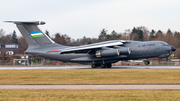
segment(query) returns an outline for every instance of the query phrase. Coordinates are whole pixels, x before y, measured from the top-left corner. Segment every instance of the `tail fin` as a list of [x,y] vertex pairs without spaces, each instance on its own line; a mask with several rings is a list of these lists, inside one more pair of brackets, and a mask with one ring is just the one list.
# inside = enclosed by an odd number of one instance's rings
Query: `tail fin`
[[39,21],[26,22],[16,21],[3,21],[6,22],[10,22],[15,23],[17,27],[21,33],[23,37],[24,37],[26,41],[29,46],[30,47],[34,47],[38,46],[42,47],[47,46],[45,47],[50,46],[61,46],[57,44],[53,41],[45,34],[37,27],[37,25],[41,25],[45,24],[45,22]]

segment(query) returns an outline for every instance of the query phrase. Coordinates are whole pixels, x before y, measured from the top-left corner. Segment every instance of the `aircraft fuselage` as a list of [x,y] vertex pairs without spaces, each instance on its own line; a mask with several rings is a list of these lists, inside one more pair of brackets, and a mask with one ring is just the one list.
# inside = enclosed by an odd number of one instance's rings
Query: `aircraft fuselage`
[[[101,64],[106,63],[106,64],[110,63],[114,63],[123,60],[129,60],[144,59],[156,57],[163,58],[167,57],[172,54],[174,47],[173,47],[162,41],[148,41],[144,42],[134,41],[128,41],[122,46],[116,47],[114,48],[113,46],[113,49],[116,49],[120,50],[120,54],[119,55],[109,56],[97,56],[95,52],[90,53],[84,52],[79,53],[77,52],[72,52],[61,54],[61,49],[68,48],[72,48],[70,47],[44,47],[38,48],[40,47],[29,49],[25,52],[32,54],[40,56],[46,58],[60,61],[67,62],[71,62],[85,64]],[[122,55],[121,54],[121,49],[123,48],[129,48],[130,53]],[[59,50],[55,52],[48,52],[53,50]],[[108,49],[103,49],[106,50],[111,50],[111,48],[106,48]]]

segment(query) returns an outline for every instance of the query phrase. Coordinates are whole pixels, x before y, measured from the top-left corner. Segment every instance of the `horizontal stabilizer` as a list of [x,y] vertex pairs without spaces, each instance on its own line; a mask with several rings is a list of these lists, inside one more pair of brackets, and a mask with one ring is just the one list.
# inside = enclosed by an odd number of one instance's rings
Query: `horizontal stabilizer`
[[18,25],[27,24],[39,25],[42,25],[46,23],[42,21],[5,21],[3,22],[14,23]]

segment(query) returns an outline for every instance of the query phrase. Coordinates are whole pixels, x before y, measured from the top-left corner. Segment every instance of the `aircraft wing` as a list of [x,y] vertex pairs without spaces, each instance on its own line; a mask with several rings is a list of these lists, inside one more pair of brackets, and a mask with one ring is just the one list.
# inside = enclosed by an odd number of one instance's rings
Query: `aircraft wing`
[[80,46],[67,48],[61,49],[60,50],[61,54],[66,53],[72,53],[81,52],[79,53],[83,52],[86,52],[87,53],[91,51],[92,50],[99,50],[103,48],[111,48],[119,46],[122,46],[125,41],[121,40],[112,40],[114,41],[109,41],[97,43],[93,44]]

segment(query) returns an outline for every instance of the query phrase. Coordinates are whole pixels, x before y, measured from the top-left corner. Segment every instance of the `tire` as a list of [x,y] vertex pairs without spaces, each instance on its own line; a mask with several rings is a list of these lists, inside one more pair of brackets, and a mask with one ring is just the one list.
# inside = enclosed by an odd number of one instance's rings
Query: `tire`
[[94,64],[92,64],[91,66],[92,68],[96,68],[98,67]]
[[144,65],[149,65],[151,63],[147,60],[143,62],[146,64]]
[[100,67],[102,68],[106,68],[107,67],[106,64],[101,64]]

